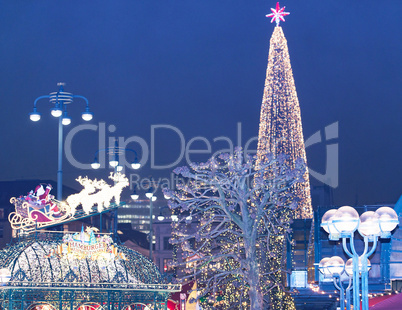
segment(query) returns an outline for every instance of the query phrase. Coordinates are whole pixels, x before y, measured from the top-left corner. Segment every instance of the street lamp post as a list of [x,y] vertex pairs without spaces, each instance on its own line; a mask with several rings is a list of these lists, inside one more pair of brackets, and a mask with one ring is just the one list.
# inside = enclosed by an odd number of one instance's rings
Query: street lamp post
[[153,260],[153,254],[152,256],[153,250],[153,196],[153,189],[151,186],[150,188],[146,194],[146,197],[149,199],[150,203],[150,225],[150,229],[149,238],[150,246],[149,253],[150,251],[149,257],[152,262]]
[[[346,292],[346,310],[350,310],[351,308],[351,304],[350,291],[352,287],[351,275],[349,275],[349,281],[347,286],[345,290]],[[340,285],[343,289],[343,285],[341,280],[339,280]]]
[[89,106],[87,98],[79,95],[74,95],[71,93],[65,92],[63,86],[66,84],[62,83],[58,83],[59,89],[57,92],[53,92],[48,95],[44,95],[39,97],[35,99],[34,104],[33,111],[30,115],[30,119],[35,122],[40,120],[42,114],[37,111],[37,104],[39,100],[47,98],[53,106],[51,110],[52,116],[59,118],[58,133],[58,160],[57,183],[57,200],[62,201],[62,176],[63,172],[62,170],[63,148],[63,126],[71,124],[71,119],[68,115],[67,110],[67,106],[72,103],[75,98],[83,99],[85,101],[86,105],[85,111],[81,114],[84,121],[90,121],[93,117],[93,113],[89,111]]
[[[94,156],[94,160],[91,164],[92,169],[99,169],[101,166],[98,159],[99,152],[104,152],[110,155],[109,165],[113,168],[115,172],[121,172],[124,168],[120,161],[120,156],[127,151],[135,153],[135,159],[130,165],[132,169],[138,169],[142,166],[138,161],[138,155],[136,151],[132,149],[119,147],[117,138],[114,145],[115,146],[102,149],[96,151]],[[117,208],[114,212],[114,218],[113,220],[114,224],[113,231],[113,235],[116,236],[117,234],[117,223],[118,219]],[[102,233],[102,213],[100,213],[100,228]]]
[[[329,235],[329,240],[336,241],[342,238],[343,249],[351,259],[347,263],[353,274],[353,301],[354,309],[360,310],[360,287],[359,283],[360,273],[362,280],[361,290],[362,310],[368,310],[368,276],[369,268],[368,259],[375,251],[377,244],[378,238],[391,238],[391,232],[399,223],[398,217],[396,213],[392,208],[386,207],[381,207],[374,212],[370,211],[365,212],[360,216],[354,208],[347,206],[343,206],[337,210],[331,209],[324,214],[322,219],[321,226]],[[364,244],[364,250],[360,257],[356,251],[354,240],[354,234],[356,229],[363,238]],[[372,243],[371,249],[369,251],[369,243]],[[348,238],[349,241],[350,251],[348,245]]]
[[[145,195],[149,199],[150,203],[150,207],[149,214],[150,222],[149,243],[149,258],[152,262],[153,260],[153,203],[157,198],[154,194],[154,190],[152,186],[151,185]],[[134,188],[134,191],[131,197],[133,200],[137,200],[139,197]]]

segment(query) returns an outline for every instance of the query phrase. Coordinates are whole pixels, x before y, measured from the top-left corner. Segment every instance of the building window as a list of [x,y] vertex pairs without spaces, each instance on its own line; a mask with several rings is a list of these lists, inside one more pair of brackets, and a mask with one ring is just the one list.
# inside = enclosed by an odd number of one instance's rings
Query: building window
[[166,250],[173,250],[173,245],[169,243],[169,241],[170,237],[164,237],[164,245],[163,249]]
[[165,258],[163,260],[163,271],[166,272],[173,271],[174,269],[171,265],[173,261],[171,260],[173,259]]

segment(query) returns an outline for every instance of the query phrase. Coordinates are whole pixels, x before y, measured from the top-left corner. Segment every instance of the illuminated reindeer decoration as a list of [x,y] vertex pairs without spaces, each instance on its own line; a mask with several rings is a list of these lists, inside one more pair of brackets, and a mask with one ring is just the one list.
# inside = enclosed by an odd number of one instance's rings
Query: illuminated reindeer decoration
[[[96,188],[93,183],[95,182],[91,180],[87,177],[83,178],[81,176],[76,179],[77,183],[78,182],[85,188],[80,192],[76,194],[70,195],[66,200],[66,201],[70,208],[70,214],[74,214],[76,210],[76,209],[81,203],[85,212],[87,213],[84,208],[84,203],[89,195],[90,194],[95,192]],[[90,209],[93,206],[91,205]]]
[[93,204],[96,204],[98,212],[102,212],[106,208],[110,207],[110,204],[113,198],[116,205],[120,205],[120,196],[123,189],[129,185],[129,181],[124,174],[116,173],[110,173],[109,178],[114,181],[114,186],[111,186],[105,182],[106,181],[101,180],[95,185],[100,191],[90,196],[93,200]]
[[106,208],[110,207],[110,204],[113,198],[116,205],[120,205],[120,196],[123,189],[129,185],[129,181],[125,175],[120,173],[111,173],[109,177],[114,181],[114,185],[111,186],[103,180],[89,180],[87,177],[83,178],[79,177],[77,180],[84,188],[81,192],[70,196],[66,200],[70,207],[71,214],[74,215],[78,206],[81,204],[83,211],[88,215],[92,210],[93,206],[97,205],[97,211],[102,212]]

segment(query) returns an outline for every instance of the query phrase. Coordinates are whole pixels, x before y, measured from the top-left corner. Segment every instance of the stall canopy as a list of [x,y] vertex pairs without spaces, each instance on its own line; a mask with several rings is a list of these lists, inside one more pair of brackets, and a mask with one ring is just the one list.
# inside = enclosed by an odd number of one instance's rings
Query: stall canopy
[[36,304],[45,304],[49,307],[39,309],[77,309],[82,305],[90,303],[98,309],[139,309],[149,307],[155,309],[166,309],[169,294],[181,290],[179,285],[166,283],[154,263],[147,258],[136,252],[121,245],[115,244],[108,235],[95,235],[93,231],[70,234],[65,234],[58,232],[37,233],[17,240],[0,252],[0,309],[34,309]]

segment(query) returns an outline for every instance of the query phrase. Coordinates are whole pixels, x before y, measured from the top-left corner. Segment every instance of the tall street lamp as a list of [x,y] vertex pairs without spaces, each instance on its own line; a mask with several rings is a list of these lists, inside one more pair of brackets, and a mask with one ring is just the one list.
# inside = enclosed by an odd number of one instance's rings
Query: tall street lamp
[[65,83],[58,83],[59,89],[57,92],[53,92],[48,95],[44,95],[39,97],[35,99],[34,104],[33,111],[30,115],[30,119],[35,122],[39,121],[41,117],[41,113],[37,112],[37,104],[39,100],[47,98],[52,105],[51,112],[52,116],[59,118],[58,135],[58,160],[57,183],[57,200],[62,201],[62,176],[63,140],[63,126],[71,124],[71,119],[68,115],[67,110],[67,106],[72,103],[75,98],[83,99],[85,101],[86,105],[85,111],[81,114],[84,121],[90,121],[93,117],[93,113],[89,111],[89,106],[87,98],[79,95],[74,95],[71,93],[65,92],[63,86],[64,88]]
[[[347,255],[353,259],[351,263],[353,274],[353,301],[354,309],[360,310],[360,299],[359,295],[360,291],[359,278],[361,273],[362,283],[361,288],[362,310],[368,310],[368,259],[374,252],[377,246],[378,238],[391,238],[391,232],[399,223],[398,217],[396,213],[392,208],[386,207],[381,207],[374,212],[370,211],[364,212],[360,217],[357,211],[353,208],[349,206],[344,206],[336,210],[332,209],[326,212],[322,218],[321,226],[329,235],[329,240],[338,241],[341,237],[343,248]],[[364,250],[360,257],[357,253],[354,242],[354,234],[356,229],[363,238],[364,244]],[[372,243],[371,248],[369,251],[369,243]]]
[[[151,185],[145,195],[149,199],[150,203],[150,208],[149,213],[150,223],[149,242],[149,258],[152,262],[153,260],[153,203],[157,198],[154,194],[154,189]],[[136,192],[135,188],[131,196],[132,200],[136,200],[140,197],[139,196]]]

